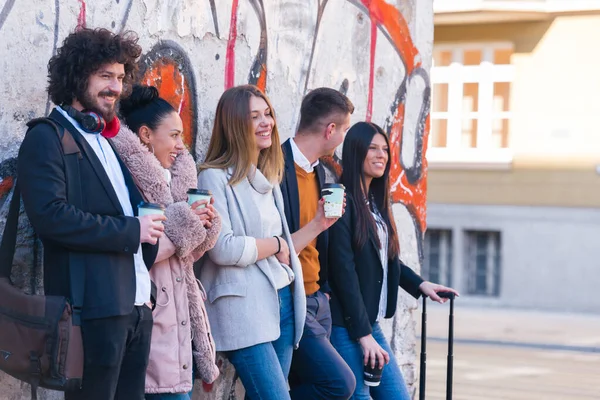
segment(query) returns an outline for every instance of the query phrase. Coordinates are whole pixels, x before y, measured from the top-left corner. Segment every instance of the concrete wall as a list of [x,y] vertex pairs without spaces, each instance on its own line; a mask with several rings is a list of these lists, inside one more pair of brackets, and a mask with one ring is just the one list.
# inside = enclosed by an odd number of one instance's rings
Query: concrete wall
[[439,204],[429,203],[428,208],[428,228],[433,229],[448,229],[452,231],[454,287],[466,294],[466,278],[462,271],[466,264],[464,236],[466,230],[495,231],[501,234],[501,267],[500,296],[496,298],[461,296],[461,305],[477,305],[574,312],[596,312],[600,307],[600,300],[597,295],[597,289],[600,284],[600,275],[597,271],[600,250],[597,233],[600,222],[600,210],[586,208],[533,207]]
[[[144,51],[141,80],[158,86],[161,93],[180,109],[186,127],[186,141],[200,162],[207,146],[217,100],[224,89],[233,85],[251,82],[266,90],[276,109],[280,130],[286,138],[294,134],[301,99],[308,89],[320,86],[330,86],[345,92],[356,105],[353,121],[369,119],[384,126],[393,139],[393,176],[395,208],[401,234],[403,259],[418,270],[422,259],[421,244],[425,223],[426,161],[423,156],[429,129],[429,73],[433,32],[432,2],[409,0],[319,0],[270,0],[103,0],[25,1],[5,0],[0,3],[0,69],[3,73],[0,82],[0,194],[5,195],[12,185],[14,159],[28,119],[46,114],[51,107],[45,92],[47,62],[66,35],[78,26],[104,27],[117,31],[131,29],[138,32]],[[393,337],[392,344],[401,361],[408,384],[414,384],[414,327],[409,310],[415,306],[415,301],[403,300],[397,316],[386,328]],[[239,388],[232,370],[221,359],[224,378],[212,387],[197,388],[198,398],[234,398]],[[26,387],[5,376],[0,376],[3,399],[27,399]],[[45,393],[42,398],[58,398],[58,394]]]

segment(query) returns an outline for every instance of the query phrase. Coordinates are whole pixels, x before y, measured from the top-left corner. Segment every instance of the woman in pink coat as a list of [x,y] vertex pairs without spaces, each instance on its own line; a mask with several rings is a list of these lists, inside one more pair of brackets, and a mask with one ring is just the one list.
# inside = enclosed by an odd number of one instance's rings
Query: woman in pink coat
[[204,306],[205,294],[193,271],[193,263],[215,245],[220,229],[220,220],[213,206],[205,201],[188,205],[187,190],[197,186],[196,164],[185,147],[182,140],[183,127],[181,119],[173,107],[160,97],[156,88],[145,86],[135,86],[129,98],[121,100],[121,114],[130,129],[123,127],[112,143],[131,172],[136,184],[147,202],[163,204],[166,208],[165,235],[159,240],[159,249],[155,264],[150,269],[150,275],[157,288],[156,307],[153,313],[154,322],[149,360],[146,376],[146,399],[190,399],[193,385],[193,365],[197,377],[211,384],[219,374],[215,361],[215,347],[211,337],[209,323]]

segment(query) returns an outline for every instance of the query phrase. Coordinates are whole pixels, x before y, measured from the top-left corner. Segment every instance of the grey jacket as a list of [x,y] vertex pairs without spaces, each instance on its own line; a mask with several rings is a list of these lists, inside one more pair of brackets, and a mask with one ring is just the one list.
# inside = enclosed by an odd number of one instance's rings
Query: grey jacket
[[[280,335],[279,300],[268,263],[265,259],[252,264],[254,252],[244,251],[247,236],[261,238],[262,230],[260,212],[252,197],[252,187],[247,179],[232,187],[228,183],[230,171],[214,169],[201,171],[198,178],[198,188],[212,190],[215,208],[221,216],[222,228],[216,244],[197,264],[197,272],[207,292],[208,300],[206,307],[216,346],[218,351],[230,351],[276,340]],[[295,314],[295,331],[294,346],[297,347],[303,331],[306,313],[306,302],[301,265],[294,249],[284,212],[283,201],[279,185],[274,185],[273,192],[276,206],[282,219],[283,235],[290,249],[291,267],[295,275],[295,281],[291,284]]]

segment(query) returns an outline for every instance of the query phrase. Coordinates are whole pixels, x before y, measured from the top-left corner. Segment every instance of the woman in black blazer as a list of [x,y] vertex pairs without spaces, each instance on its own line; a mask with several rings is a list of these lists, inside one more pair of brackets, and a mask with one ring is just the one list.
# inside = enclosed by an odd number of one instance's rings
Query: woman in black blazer
[[[353,399],[410,399],[398,365],[378,323],[383,318],[390,318],[395,314],[399,286],[416,298],[424,294],[439,302],[445,302],[435,293],[447,291],[457,293],[453,289],[425,281],[399,260],[399,245],[397,232],[391,209],[389,184],[390,156],[389,138],[380,127],[372,123],[358,122],[348,132],[343,146],[341,183],[345,185],[347,194],[347,205],[345,215],[330,228],[329,276],[332,293],[331,305],[333,324],[331,342],[354,372],[357,384]],[[363,368],[368,362],[371,366],[389,364],[383,369],[380,386],[367,386],[363,381]]]

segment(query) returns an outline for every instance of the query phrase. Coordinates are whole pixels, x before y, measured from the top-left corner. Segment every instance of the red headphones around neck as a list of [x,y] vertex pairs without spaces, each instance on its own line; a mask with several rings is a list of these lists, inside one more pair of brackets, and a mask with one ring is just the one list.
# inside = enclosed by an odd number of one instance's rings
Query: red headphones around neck
[[80,111],[70,106],[65,105],[61,107],[66,111],[69,116],[79,123],[81,129],[87,133],[98,134],[98,133],[107,138],[112,138],[116,136],[120,129],[120,122],[119,118],[115,116],[111,121],[107,123],[102,116],[95,112],[86,110]]

